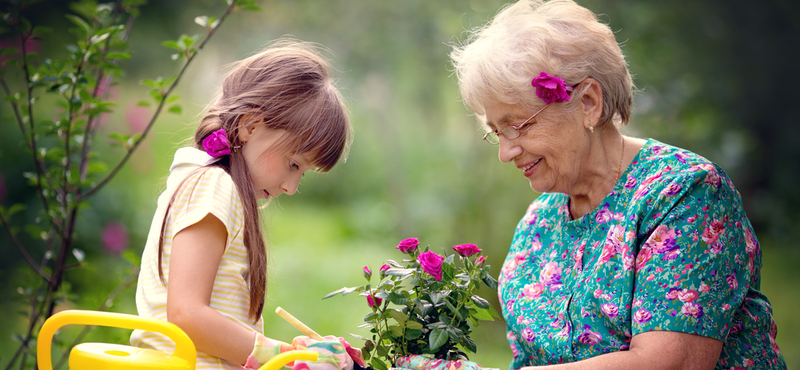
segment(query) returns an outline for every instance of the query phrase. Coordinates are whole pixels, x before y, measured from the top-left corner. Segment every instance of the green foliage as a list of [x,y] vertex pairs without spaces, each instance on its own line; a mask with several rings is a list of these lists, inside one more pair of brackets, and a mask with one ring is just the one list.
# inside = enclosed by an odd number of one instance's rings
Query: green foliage
[[362,353],[366,361],[375,369],[385,369],[394,365],[397,356],[416,354],[427,354],[446,360],[468,359],[467,352],[477,352],[477,347],[471,336],[473,328],[482,320],[490,321],[499,316],[487,300],[476,294],[482,283],[493,290],[497,288],[497,282],[489,273],[490,266],[485,264],[485,258],[480,255],[480,249],[473,245],[467,250],[453,249],[458,252],[458,264],[455,254],[440,256],[429,251],[429,245],[422,253],[415,246],[403,250],[410,257],[399,263],[391,259],[379,269],[379,278],[375,286],[371,285],[372,271],[364,266],[365,285],[354,287],[345,287],[328,294],[323,299],[340,294],[345,295],[356,291],[366,298],[371,311],[364,318],[365,325],[373,335],[369,338],[353,335],[365,341]]
[[[67,32],[34,24],[27,13],[36,0],[22,0],[10,5],[0,24],[3,35],[16,42],[0,50],[5,68],[0,76],[4,93],[3,100],[11,106],[12,118],[23,137],[22,149],[33,159],[33,171],[6,175],[24,177],[37,194],[40,204],[29,211],[37,213],[33,222],[25,223],[22,217],[31,206],[22,199],[8,206],[0,205],[0,219],[12,242],[30,266],[20,274],[24,282],[17,290],[18,298],[29,309],[25,314],[29,323],[24,333],[14,335],[20,346],[4,368],[10,369],[18,363],[21,370],[27,367],[28,357],[36,357],[32,349],[39,326],[59,307],[78,300],[68,270],[87,271],[98,269],[85,250],[76,245],[79,236],[76,232],[82,214],[90,208],[89,198],[106,185],[126,163],[153,125],[162,110],[178,114],[182,113],[182,108],[174,103],[179,97],[171,94],[187,67],[225,18],[233,11],[257,9],[252,0],[229,1],[225,12],[217,17],[201,16],[206,32],[201,36],[182,36],[176,41],[165,41],[164,45],[177,48],[184,63],[176,76],[143,81],[151,88],[149,95],[156,103],[144,132],[128,134],[112,132],[108,134],[113,146],[122,147],[123,158],[109,167],[95,147],[98,130],[103,117],[113,113],[117,105],[108,92],[125,73],[119,63],[131,58],[128,42],[131,25],[145,2],[141,0],[121,0],[114,3],[100,4],[92,0],[83,0],[70,4],[71,13],[64,15],[68,22]],[[40,55],[30,49],[34,42],[43,43],[48,41],[46,34],[62,33],[72,35],[71,41],[65,45],[66,55]],[[134,283],[139,265],[132,262],[121,269],[125,273],[119,286],[105,296],[96,307],[102,310],[112,306],[120,291]],[[136,258],[125,256],[131,262]]]

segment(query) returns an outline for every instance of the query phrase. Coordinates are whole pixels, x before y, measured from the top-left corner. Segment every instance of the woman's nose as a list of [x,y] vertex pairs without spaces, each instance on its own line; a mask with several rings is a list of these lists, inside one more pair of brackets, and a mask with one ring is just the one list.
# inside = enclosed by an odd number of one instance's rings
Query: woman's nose
[[512,162],[514,158],[522,153],[522,147],[514,143],[515,140],[509,140],[501,136],[499,140],[499,149],[498,156],[501,162],[506,163]]

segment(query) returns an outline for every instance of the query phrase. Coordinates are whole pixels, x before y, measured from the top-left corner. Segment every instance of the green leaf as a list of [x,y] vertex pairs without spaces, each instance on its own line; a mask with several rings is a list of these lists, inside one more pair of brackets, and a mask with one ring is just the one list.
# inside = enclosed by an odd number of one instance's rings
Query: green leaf
[[198,16],[194,18],[194,22],[199,25],[203,27],[208,27],[209,19],[209,17],[207,16]]
[[403,295],[395,292],[391,292],[393,293],[388,294],[388,299],[389,299],[391,303],[402,306],[408,304],[406,303],[410,300]]
[[497,280],[492,277],[488,272],[488,268],[487,268],[484,273],[481,277],[482,281],[490,288],[494,290],[498,289],[497,288]]
[[370,313],[366,315],[363,321],[368,322],[374,321],[375,320],[379,318],[380,316],[379,314],[374,312],[370,312]]
[[[408,330],[407,331],[406,337],[410,336],[409,335],[408,333],[412,331],[420,331],[424,326],[419,322],[412,320],[408,322],[406,326]],[[410,338],[408,339],[412,339],[414,338]],[[421,336],[421,331],[420,334]]]
[[461,313],[449,300],[445,300],[445,304],[450,311],[451,312],[461,320],[462,320],[463,322],[464,318]]
[[445,298],[451,293],[451,290],[445,290],[441,291],[433,292],[430,295],[431,301],[434,305],[438,306],[442,301]]
[[340,289],[339,289],[324,296],[322,299],[326,299],[334,296],[341,293],[343,297],[344,296],[357,290],[360,287],[344,287]]
[[449,337],[449,336],[444,330],[439,328],[436,328],[431,331],[429,338],[429,350],[434,351],[446,343]]
[[173,113],[180,115],[182,112],[182,107],[179,105],[173,105],[168,108],[168,112]]
[[78,35],[79,39],[83,39],[88,38],[88,35],[92,33],[90,25],[81,18],[75,15],[71,14],[67,14],[66,17],[71,21],[79,27],[76,29],[79,33]]
[[1,206],[0,207],[0,214],[3,218],[7,219],[14,215],[14,214],[19,212],[25,209],[25,205],[23,204],[15,204],[13,205],[7,209],[5,207]]
[[477,351],[477,347],[474,341],[468,336],[461,336],[460,339],[459,343],[467,350],[471,352],[476,353]]
[[476,295],[474,295],[470,297],[470,298],[475,305],[479,307],[484,309],[488,309],[490,306],[489,302],[485,299]]
[[106,55],[106,59],[115,60],[126,60],[131,58],[131,53],[129,52],[111,51],[113,52],[108,52]]
[[399,337],[398,338],[403,336],[403,330],[401,326],[399,325],[392,325],[388,327],[388,328],[395,337]]
[[139,106],[151,107],[151,103],[147,101],[143,100],[141,100],[136,104]]
[[166,40],[161,43],[162,46],[180,51],[184,51],[184,47],[177,42],[172,40]]
[[486,309],[478,308],[476,308],[474,312],[470,315],[476,319],[480,320],[489,321],[493,321],[494,319],[492,315],[490,310]]
[[397,276],[402,278],[406,278],[412,275],[415,271],[414,269],[393,268],[389,268],[391,269],[386,270],[386,275],[389,276]]
[[408,320],[408,316],[404,313],[396,309],[389,309],[391,310],[387,310],[387,313],[397,322],[402,324],[403,323]]
[[375,370],[388,370],[388,368],[385,363],[378,358],[376,357],[377,358],[373,358],[369,365]]

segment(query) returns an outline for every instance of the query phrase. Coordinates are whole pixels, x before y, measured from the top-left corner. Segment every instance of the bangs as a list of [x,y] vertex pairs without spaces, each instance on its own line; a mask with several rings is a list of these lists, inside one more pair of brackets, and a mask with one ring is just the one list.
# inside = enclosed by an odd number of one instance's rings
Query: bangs
[[287,118],[284,129],[293,134],[293,139],[288,140],[287,144],[298,154],[310,153],[310,160],[319,172],[328,172],[342,159],[347,157],[349,149],[351,129],[348,118],[340,97],[333,88],[326,93],[317,95],[318,99],[312,99],[305,102],[293,110],[294,114]]

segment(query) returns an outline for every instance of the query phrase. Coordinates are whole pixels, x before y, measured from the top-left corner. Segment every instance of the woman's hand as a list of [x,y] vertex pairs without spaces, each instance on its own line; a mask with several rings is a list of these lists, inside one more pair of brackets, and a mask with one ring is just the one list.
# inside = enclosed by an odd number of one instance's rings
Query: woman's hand
[[723,342],[715,339],[687,333],[664,331],[653,331],[636,335],[632,338],[629,350],[611,353],[568,364],[522,368],[528,370],[561,369],[565,370],[572,369],[626,369],[637,370],[646,369],[651,370],[670,369],[693,370],[714,369],[722,350]]
[[433,359],[420,355],[411,355],[409,356],[402,356],[397,359],[396,367],[402,369],[433,370],[446,370],[451,368],[451,363],[456,362],[460,364],[459,370],[478,370],[485,369],[475,362],[465,360],[449,361],[438,359]]

